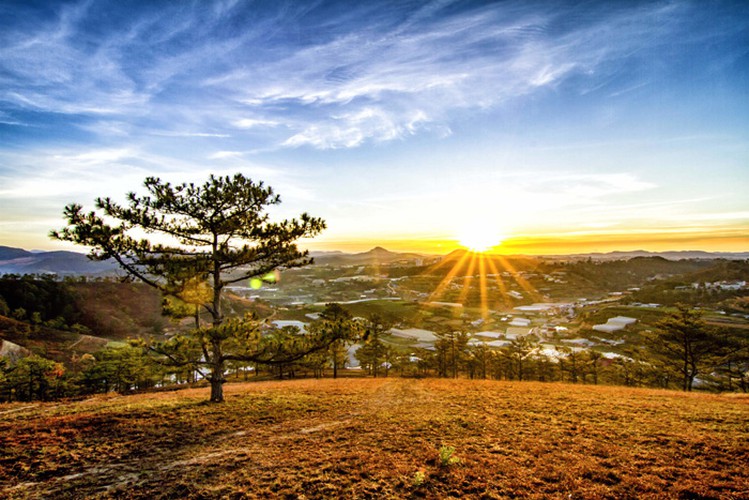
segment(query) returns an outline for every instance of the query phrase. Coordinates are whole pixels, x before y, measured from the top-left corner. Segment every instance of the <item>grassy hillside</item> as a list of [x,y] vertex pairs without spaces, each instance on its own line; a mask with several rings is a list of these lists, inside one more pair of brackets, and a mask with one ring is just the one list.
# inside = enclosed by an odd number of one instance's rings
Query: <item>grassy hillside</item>
[[749,400],[748,396],[690,394],[608,387],[458,380],[342,379],[227,385],[227,403],[208,406],[206,389],[121,397],[101,397],[66,404],[0,404],[0,498],[74,497],[133,498],[303,497],[312,498],[501,498],[517,496],[543,498],[747,498],[749,494]]
[[[0,315],[0,339],[15,343],[45,358],[60,362],[70,368],[74,356],[84,353],[94,353],[103,349],[110,341],[152,335],[177,326],[161,315],[161,296],[143,284],[108,282],[65,283],[48,280],[18,281],[18,285],[26,288],[27,300],[20,304],[10,301],[12,308],[23,307],[27,310],[27,317],[38,311],[43,320],[49,320],[60,314],[60,325],[54,327],[47,321],[40,324],[19,321]],[[22,299],[24,294],[9,295],[6,290],[15,283],[11,280],[4,280],[6,295],[16,301]],[[77,330],[70,327],[75,322],[90,329]],[[80,334],[87,331],[91,334]]]
[[144,284],[138,283],[98,282],[70,284],[75,296],[75,306],[81,317],[80,322],[100,336],[110,338],[126,338],[161,333],[170,326],[168,320],[162,314],[162,299],[160,293]]

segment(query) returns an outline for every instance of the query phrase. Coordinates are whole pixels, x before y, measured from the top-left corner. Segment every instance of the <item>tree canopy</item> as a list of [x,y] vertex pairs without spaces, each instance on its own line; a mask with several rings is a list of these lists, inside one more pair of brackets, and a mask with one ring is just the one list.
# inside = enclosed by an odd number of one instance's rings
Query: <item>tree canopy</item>
[[[90,257],[96,260],[114,259],[129,274],[169,294],[183,293],[189,283],[211,279],[215,299],[226,285],[264,275],[278,268],[298,267],[311,263],[308,253],[297,248],[297,239],[318,235],[325,227],[324,220],[302,213],[299,218],[272,222],[266,208],[280,203],[280,198],[271,188],[237,173],[232,177],[216,177],[211,175],[206,183],[197,186],[193,183],[174,185],[150,176],[143,183],[149,194],[142,197],[133,192],[127,194],[128,205],[118,204],[110,198],[96,198],[96,211],[86,212],[80,204],[68,204],[63,212],[69,226],[50,233],[53,238],[91,247]],[[204,304],[212,315],[216,325],[221,324],[222,316],[217,303]]]

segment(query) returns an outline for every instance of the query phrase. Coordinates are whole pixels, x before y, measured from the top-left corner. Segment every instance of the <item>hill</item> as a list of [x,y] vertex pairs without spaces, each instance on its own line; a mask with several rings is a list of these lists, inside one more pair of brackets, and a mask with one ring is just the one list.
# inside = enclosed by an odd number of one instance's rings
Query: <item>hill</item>
[[95,282],[69,284],[74,296],[73,304],[80,316],[80,322],[98,335],[114,339],[124,339],[130,337],[144,337],[150,334],[160,334],[174,326],[162,313],[162,297],[158,291],[142,283]]
[[461,249],[452,251],[448,254],[436,265],[431,267],[428,273],[439,274],[446,274],[454,269],[455,274],[459,276],[468,273],[474,273],[478,272],[478,261],[484,261],[484,265],[486,269],[485,273],[492,273],[495,271],[504,271],[521,272],[534,271],[543,266],[543,262],[538,258],[530,256],[507,256],[495,254],[479,254]]
[[423,260],[425,256],[420,254],[412,253],[404,253],[392,252],[383,248],[378,246],[366,252],[351,254],[337,252],[322,254],[319,253],[314,256],[315,264],[321,265],[338,266],[371,265],[391,264],[395,262],[403,261],[402,262]]
[[[32,352],[69,365],[73,356],[82,352],[93,352],[101,350],[109,341],[160,334],[178,327],[162,315],[162,299],[160,294],[144,284],[103,281],[81,282],[63,282],[50,279],[35,279],[27,277],[19,279],[3,277],[0,281],[0,294],[10,310],[22,309],[26,311],[23,322],[0,314],[0,339],[16,344]],[[37,322],[29,320],[35,313],[40,318]],[[94,343],[92,335],[98,339]]]
[[[163,314],[163,297],[158,291],[142,283],[96,280],[57,281],[47,277],[40,279],[28,276],[20,277],[0,277],[0,298],[7,304],[9,312],[22,308],[26,311],[22,321],[0,314],[0,357],[16,353],[35,353],[71,367],[73,359],[80,354],[98,352],[111,342],[118,342],[132,338],[163,338],[168,335],[193,328],[193,318],[173,319]],[[267,306],[247,300],[230,292],[226,294],[225,306],[230,314],[239,315],[252,311],[262,318],[273,314]],[[37,323],[28,319],[36,314],[40,317]]]
[[508,498],[746,498],[749,494],[749,430],[746,425],[749,397],[734,395],[706,395],[611,387],[465,380],[341,379],[227,385],[227,403],[206,405],[207,389],[118,397],[100,397],[70,403],[0,405],[0,496],[7,498],[284,498]]
[[3,246],[0,246],[0,274],[39,274],[72,275],[111,275],[117,273],[118,267],[113,260],[100,262],[90,260],[86,255],[75,252],[64,251],[36,252],[32,253],[22,249]]
[[709,282],[738,280],[749,281],[749,261],[719,261],[713,266],[704,270],[685,277],[688,282],[698,282],[702,283]]
[[641,250],[633,251],[616,251],[605,253],[591,253],[567,255],[557,255],[543,256],[547,259],[560,260],[576,260],[589,259],[602,261],[611,260],[624,260],[639,257],[661,257],[670,260],[719,259],[740,260],[749,259],[749,252],[710,252],[694,250],[690,251],[675,251],[653,252]]
[[31,252],[18,248],[9,247],[5,246],[0,246],[0,262],[29,257],[34,256]]

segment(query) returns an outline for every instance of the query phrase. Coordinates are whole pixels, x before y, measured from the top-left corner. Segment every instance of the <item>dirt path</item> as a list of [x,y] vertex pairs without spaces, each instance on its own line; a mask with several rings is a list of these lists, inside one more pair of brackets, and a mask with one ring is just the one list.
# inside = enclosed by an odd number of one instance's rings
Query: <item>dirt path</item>
[[26,410],[38,408],[41,405],[28,405],[30,406],[25,406],[8,410],[0,411],[0,415],[8,414]]

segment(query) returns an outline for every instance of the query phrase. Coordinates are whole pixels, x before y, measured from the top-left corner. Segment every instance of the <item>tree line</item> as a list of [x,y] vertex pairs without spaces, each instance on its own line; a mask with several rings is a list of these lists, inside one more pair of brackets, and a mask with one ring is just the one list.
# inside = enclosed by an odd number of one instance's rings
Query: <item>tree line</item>
[[[498,350],[472,341],[468,332],[450,331],[440,333],[432,348],[397,347],[387,341],[390,322],[381,317],[355,318],[339,304],[327,304],[319,319],[309,324],[305,333],[292,326],[262,331],[260,322],[249,317],[241,324],[254,320],[257,336],[252,352],[264,354],[266,361],[258,354],[253,361],[233,359],[226,363],[224,379],[238,381],[261,378],[339,377],[341,371],[350,367],[352,346],[361,369],[357,374],[375,377],[430,377],[603,384],[686,390],[749,391],[749,346],[745,338],[710,329],[695,310],[680,306],[659,323],[656,330],[649,333],[642,347],[610,359],[597,350],[560,347],[550,353],[531,337],[517,338]],[[139,339],[94,353],[74,355],[68,366],[36,355],[19,359],[14,363],[0,358],[0,401],[46,400],[114,391],[125,393],[175,387],[208,381],[200,342],[188,336],[177,336],[156,345]],[[335,338],[324,348],[318,348],[320,337]]]
[[485,379],[621,385],[685,390],[749,391],[749,338],[734,331],[712,327],[703,320],[700,312],[683,305],[679,305],[655,325],[654,329],[645,333],[642,346],[625,348],[621,354],[608,357],[598,350],[561,346],[551,349],[543,346],[532,336],[516,338],[501,348],[490,348],[485,343],[472,342],[470,333],[459,331],[449,331],[437,334],[438,338],[433,347],[410,350],[398,350],[388,345],[375,334],[356,354],[366,352],[366,358],[361,357],[362,367],[375,376],[393,370],[402,376]]

